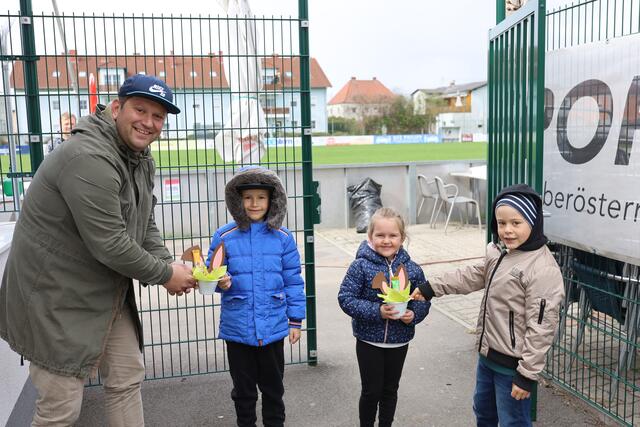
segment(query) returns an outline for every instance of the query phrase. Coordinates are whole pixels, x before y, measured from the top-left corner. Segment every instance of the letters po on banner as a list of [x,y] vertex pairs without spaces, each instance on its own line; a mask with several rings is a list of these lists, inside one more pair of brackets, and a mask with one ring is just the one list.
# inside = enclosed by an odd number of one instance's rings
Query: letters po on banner
[[543,201],[545,210],[552,214],[545,221],[545,232],[551,239],[626,262],[640,265],[640,141],[636,141],[636,132],[640,138],[640,35],[634,35],[597,43],[548,52],[546,59],[546,68]]

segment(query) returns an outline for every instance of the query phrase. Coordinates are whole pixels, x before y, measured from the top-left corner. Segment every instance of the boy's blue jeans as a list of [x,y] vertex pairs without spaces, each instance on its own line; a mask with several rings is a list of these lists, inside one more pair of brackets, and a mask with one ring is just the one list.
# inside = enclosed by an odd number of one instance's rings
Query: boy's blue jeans
[[479,359],[477,370],[476,385],[474,396],[473,407],[477,422],[477,427],[497,427],[499,422],[501,427],[515,426],[520,427],[531,427],[531,398],[521,400],[517,400],[511,397],[512,383],[512,376],[495,372],[484,364]]

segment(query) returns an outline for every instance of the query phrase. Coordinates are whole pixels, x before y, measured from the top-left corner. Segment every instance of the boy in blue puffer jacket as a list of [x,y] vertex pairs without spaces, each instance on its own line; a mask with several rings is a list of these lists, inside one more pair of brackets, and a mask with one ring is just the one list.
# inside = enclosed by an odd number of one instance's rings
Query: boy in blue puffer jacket
[[352,318],[353,334],[356,338],[356,349],[362,388],[359,403],[360,426],[373,426],[379,409],[379,427],[391,426],[395,413],[399,383],[409,342],[413,338],[415,325],[423,320],[429,312],[430,303],[422,301],[409,301],[405,313],[399,313],[392,305],[384,304],[378,295],[383,293],[381,287],[392,283],[392,276],[399,270],[399,285],[410,284],[412,291],[427,281],[419,265],[412,261],[402,245],[406,238],[404,219],[394,210],[389,208],[380,208],[372,215],[368,229],[368,241],[363,241],[357,252],[356,258],[351,264],[341,285],[338,298],[341,309]]
[[283,426],[285,418],[283,374],[284,370],[284,338],[288,335],[292,345],[300,339],[300,327],[305,315],[306,300],[298,250],[292,235],[282,224],[287,212],[287,196],[280,179],[273,171],[258,167],[248,167],[240,170],[227,184],[225,190],[225,203],[235,221],[218,229],[213,236],[207,262],[208,267],[215,249],[223,241],[225,246],[228,276],[219,282],[217,291],[221,292],[221,309],[219,337],[226,341],[229,367],[233,382],[232,398],[235,405],[238,426],[255,426],[256,420],[257,384],[262,393],[262,413],[264,426]]

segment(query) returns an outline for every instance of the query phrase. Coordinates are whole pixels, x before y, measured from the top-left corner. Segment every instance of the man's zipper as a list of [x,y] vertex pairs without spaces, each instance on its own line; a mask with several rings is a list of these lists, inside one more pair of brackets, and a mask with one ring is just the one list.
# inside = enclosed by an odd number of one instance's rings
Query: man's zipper
[[489,289],[492,283],[495,274],[501,262],[506,255],[508,253],[506,249],[501,249],[501,254],[491,275],[489,282],[486,287],[485,292],[483,312],[482,332],[481,333],[478,346],[478,351],[481,352],[482,342],[486,328],[486,319],[487,305],[489,294]]

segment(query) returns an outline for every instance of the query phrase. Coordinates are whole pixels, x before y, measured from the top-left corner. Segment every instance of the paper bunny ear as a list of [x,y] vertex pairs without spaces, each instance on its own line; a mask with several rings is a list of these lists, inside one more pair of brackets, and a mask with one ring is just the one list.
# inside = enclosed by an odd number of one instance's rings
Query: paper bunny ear
[[372,281],[372,289],[378,289],[382,290],[382,286],[385,281],[385,277],[383,273],[382,272],[378,272]]
[[193,252],[195,249],[198,253],[202,253],[199,245],[195,245],[185,250],[181,257],[181,260],[193,262],[194,261]]
[[378,272],[372,281],[372,289],[379,289],[384,293],[386,294],[388,289],[388,284],[384,275],[384,273],[380,272]]
[[400,290],[404,290],[407,287],[408,283],[406,268],[404,264],[400,264],[398,268],[395,273],[395,276],[398,277]]
[[224,242],[221,242],[214,250],[208,270],[211,271],[215,268],[222,267],[225,257],[225,251]]

